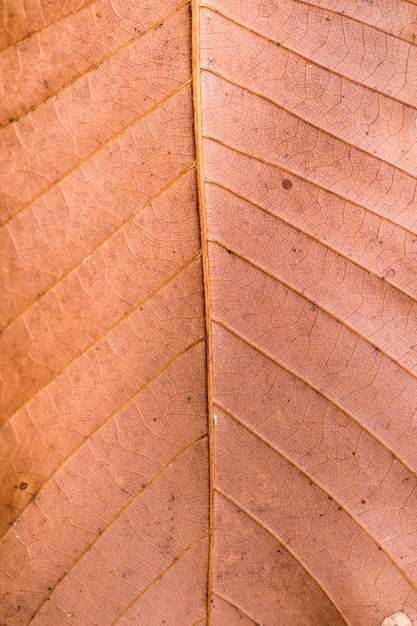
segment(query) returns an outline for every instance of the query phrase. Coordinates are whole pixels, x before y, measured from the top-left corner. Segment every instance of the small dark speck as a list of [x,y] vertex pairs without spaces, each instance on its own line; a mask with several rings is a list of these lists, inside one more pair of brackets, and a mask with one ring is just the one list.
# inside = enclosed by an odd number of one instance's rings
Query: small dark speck
[[355,456],[356,452],[354,451],[352,451],[352,455]]
[[326,17],[326,21],[330,21],[331,18],[330,17]]
[[288,179],[284,179],[282,183],[283,188],[287,190],[290,190],[292,187],[292,182]]
[[366,502],[366,500],[362,499],[361,502],[363,504],[367,503]]
[[331,500],[332,500],[332,498],[329,494],[328,499]]
[[227,252],[229,255],[232,254],[232,251],[228,249],[227,248]]
[[21,490],[23,490],[27,489],[28,485],[26,482],[21,482],[19,486],[20,491]]
[[189,395],[187,398],[187,401],[191,401],[191,397]]
[[48,591],[51,591],[52,589],[53,588],[48,586]]
[[102,530],[101,528],[98,528],[97,533],[99,535],[101,535],[103,531]]
[[49,84],[48,80],[45,80],[43,81],[45,88],[48,88]]

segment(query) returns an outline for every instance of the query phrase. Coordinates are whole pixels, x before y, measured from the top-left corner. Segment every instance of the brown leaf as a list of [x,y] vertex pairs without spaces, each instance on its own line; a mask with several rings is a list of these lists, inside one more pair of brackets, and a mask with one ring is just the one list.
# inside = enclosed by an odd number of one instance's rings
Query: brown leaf
[[417,626],[417,213],[416,2],[409,0],[258,0],[162,1],[113,0],[50,2],[6,0],[2,9],[0,143],[3,166],[0,176],[0,594],[0,625],[169,624],[190,625]]

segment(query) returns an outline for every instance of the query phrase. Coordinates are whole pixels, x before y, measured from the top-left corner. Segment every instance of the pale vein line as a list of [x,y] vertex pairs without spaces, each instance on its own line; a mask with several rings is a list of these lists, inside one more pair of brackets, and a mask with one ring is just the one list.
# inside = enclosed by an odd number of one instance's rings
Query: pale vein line
[[[189,552],[200,542],[204,539],[208,538],[208,534],[206,533],[195,539],[185,548],[182,551],[178,556],[174,558],[172,562],[165,568],[137,595],[117,617],[112,623],[111,626],[113,626],[121,620],[121,619],[128,611],[140,598],[144,596],[151,587],[175,565]],[[198,620],[197,624],[203,620]]]
[[[206,139],[215,143],[249,159],[256,161],[261,164],[290,174],[302,182],[310,184],[340,199],[344,202],[357,207],[376,216],[376,217],[404,230],[413,236],[416,236],[417,232],[410,229],[395,220],[377,212],[371,208],[365,206],[356,201],[344,196],[340,193],[326,187],[320,183],[315,181],[308,175],[302,175],[296,171],[272,161],[250,154],[241,149],[236,146],[229,144],[218,138],[205,135]],[[414,196],[411,202],[399,212],[402,213],[408,209],[410,205],[414,205],[417,192],[417,185],[414,185]],[[414,177],[407,173],[404,174],[415,182]],[[396,169],[393,165],[388,166],[394,169]]]
[[202,256],[204,297],[206,329],[207,399],[208,436],[209,442],[209,548],[207,570],[207,599],[206,608],[208,624],[212,623],[212,607],[211,598],[213,590],[214,549],[214,531],[215,527],[214,510],[215,467],[214,456],[213,387],[212,328],[212,309],[208,244],[208,229],[205,190],[204,161],[203,148],[203,125],[201,75],[201,51],[200,0],[192,0],[191,6],[192,10],[192,83],[196,168]]
[[[13,123],[7,120],[0,125],[0,129],[4,128],[30,114],[37,110],[39,106],[43,105],[48,101],[57,96],[87,75],[94,69],[96,69],[112,58],[116,56],[122,51],[146,36],[158,26],[165,23],[185,6],[187,5],[189,0],[187,0],[175,9],[141,33],[129,39],[119,47],[114,49],[111,53],[99,58],[97,63],[91,65],[72,79],[47,96],[42,98],[37,102],[28,107],[22,114],[13,116]],[[87,5],[88,9],[91,5]]]
[[[386,277],[378,274],[367,266],[363,265],[357,260],[347,254],[326,241],[323,240],[289,220],[261,205],[224,184],[214,179],[206,179],[206,183],[216,186],[244,201],[280,222],[286,225],[326,248],[349,262],[370,274],[380,281],[382,280],[389,284],[397,291],[415,301],[416,297],[402,286],[394,282],[390,277]],[[412,234],[400,225],[395,224],[398,229],[403,230],[408,234]],[[379,218],[384,221],[388,221],[383,217]],[[220,244],[224,247],[225,244]]]
[[[411,46],[415,45],[414,41],[410,41],[410,40],[406,38],[396,34],[369,22],[366,22],[352,15],[349,15],[344,12],[339,11],[335,10],[330,7],[323,7],[315,2],[314,1],[310,2],[306,0],[293,0],[293,2],[297,2],[297,4],[302,4],[308,7],[316,8],[320,10],[324,13],[329,13],[337,16],[343,18],[348,19],[360,25],[371,29],[393,38],[404,42]],[[408,0],[403,0],[403,2],[408,2]]]
[[[360,81],[345,75],[333,69],[329,66],[324,65],[308,56],[307,56],[300,52],[287,46],[282,42],[280,41],[279,46],[296,56],[303,59],[309,63],[313,64],[320,68],[338,76],[343,79],[387,98],[408,107],[414,108],[411,103],[398,99],[391,95],[368,86]],[[271,38],[261,32],[256,30],[245,24],[236,20],[220,10],[220,9],[212,7],[208,5],[204,5],[204,7],[217,14],[232,23],[235,24],[277,46],[278,45],[278,41]],[[388,37],[396,38],[396,36],[383,33]],[[411,47],[412,44],[409,41],[401,40],[406,42]],[[353,19],[346,15],[343,16],[349,19]],[[369,28],[374,29],[374,27],[369,25]]]
[[148,116],[152,114],[158,109],[163,106],[171,99],[191,83],[191,80],[187,80],[164,97],[164,98],[134,120],[118,131],[116,133],[100,144],[100,146],[79,161],[62,175],[50,183],[46,188],[42,190],[25,204],[22,205],[11,217],[0,224],[0,228],[4,227],[16,217],[40,198],[48,193],[63,181],[80,168],[80,166],[89,161],[128,130],[141,123]]
[[282,104],[278,103],[270,97],[265,95],[261,92],[239,83],[233,79],[229,78],[218,72],[211,69],[205,68],[204,71],[242,90],[247,92],[281,110],[286,112],[290,116],[295,118],[300,122],[313,128],[324,135],[332,138],[335,142],[344,144],[349,147],[351,151],[355,151],[367,155],[370,159],[381,163],[395,170],[404,174],[415,181],[413,174],[409,171],[398,165],[362,148],[346,139],[341,136],[337,135],[314,122],[307,120],[307,118]]
[[331,397],[323,390],[321,390],[306,378],[285,364],[269,354],[258,346],[239,334],[236,330],[219,320],[213,319],[214,322],[248,346],[263,356],[269,361],[289,374],[295,379],[303,383],[317,394],[322,397],[330,404],[348,417],[368,434],[372,438],[391,454],[392,458],[401,464],[409,472],[415,476],[417,472],[384,441],[376,434],[345,408],[336,400]]
[[[140,496],[164,474],[171,466],[175,462],[190,449],[201,441],[205,439],[208,435],[202,435],[190,442],[178,452],[163,466],[154,474],[147,484],[129,499],[120,509],[117,513],[103,528],[101,533],[95,536],[93,540],[89,543],[69,567],[65,571],[62,576],[53,586],[34,613],[31,618],[30,625],[32,623],[43,607],[62,582],[67,579],[69,574],[78,564],[84,557],[104,535],[120,518],[133,503]],[[177,562],[174,559],[173,563]]]
[[401,370],[408,374],[412,378],[417,380],[417,375],[395,357],[391,355],[382,347],[366,335],[337,315],[319,301],[314,299],[284,279],[272,273],[261,265],[233,249],[229,245],[210,238],[210,242],[226,250],[231,250],[234,255],[249,265],[296,294],[301,298],[309,302],[323,312],[328,317],[340,324],[350,332],[361,340],[375,349],[388,360],[393,363]]
[[227,598],[222,594],[217,591],[212,594],[216,596],[226,603],[235,609],[242,615],[248,619],[256,626],[261,626],[263,625],[255,621],[253,617],[239,606],[234,603],[229,599]]
[[[161,196],[163,195],[183,177],[196,166],[193,163],[182,171],[161,188],[138,209],[135,209],[125,221],[121,221],[117,227],[109,233],[94,247],[89,250],[88,255],[89,257],[97,252],[128,224],[138,217],[144,211]],[[42,301],[47,294],[52,291],[70,275],[78,270],[82,266],[85,256],[82,256],[78,262],[66,271],[54,282],[48,287],[15,316],[9,320],[3,328],[0,328],[1,334],[10,326],[23,316],[32,308]]]
[[[54,480],[64,466],[77,455],[80,450],[92,440],[102,428],[139,396],[186,354],[202,342],[203,338],[199,338],[190,344],[180,352],[166,362],[154,373],[137,389],[124,400],[106,417],[77,445],[73,449],[65,458],[63,458],[47,479],[33,496],[32,499],[36,502],[38,498]],[[18,510],[18,514],[14,521],[23,518],[32,500],[29,500],[22,509]],[[8,533],[13,533],[12,528],[8,528],[1,538],[2,540],[7,537]]]
[[33,30],[24,35],[20,38],[12,41],[4,47],[0,49],[0,53],[10,48],[15,46],[21,42],[44,31],[49,29],[66,20],[72,16],[77,14],[88,8],[93,6],[98,3],[98,0],[94,0],[91,2],[86,2],[86,4],[62,16],[54,22],[49,22],[37,30]]
[[299,559],[295,552],[273,531],[267,526],[260,519],[250,512],[233,498],[218,488],[216,488],[216,492],[225,499],[246,515],[260,527],[265,532],[283,547],[292,557],[302,570],[306,572],[307,576],[319,587],[323,594],[328,600],[330,605],[338,612],[342,620],[348,625],[348,623],[338,606],[331,596],[309,568],[305,565],[303,561]]
[[202,257],[200,253],[189,260],[163,283],[136,305],[110,325],[108,328],[99,335],[87,346],[79,353],[75,356],[60,370],[54,373],[52,377],[30,397],[21,405],[3,422],[2,426],[13,419],[13,417],[25,407],[45,389],[67,370],[75,362],[112,331],[117,326],[150,300],[176,279],[179,275],[199,259]]
[[376,538],[367,527],[362,524],[339,499],[332,494],[321,482],[309,474],[308,470],[304,469],[299,463],[291,458],[284,452],[275,446],[259,433],[252,428],[228,409],[224,408],[220,403],[216,401],[216,405],[227,415],[244,428],[245,430],[258,439],[270,449],[277,454],[292,466],[310,482],[314,484],[320,492],[324,494],[329,501],[333,501],[338,507],[369,539],[387,558],[407,581],[412,588],[417,590],[417,586],[402,569],[394,556],[390,554]]

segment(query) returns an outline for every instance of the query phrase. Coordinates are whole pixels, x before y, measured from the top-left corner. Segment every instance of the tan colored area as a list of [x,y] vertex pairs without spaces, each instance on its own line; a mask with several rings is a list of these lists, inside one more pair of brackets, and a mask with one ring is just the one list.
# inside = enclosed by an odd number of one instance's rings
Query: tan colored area
[[0,611],[0,626],[110,625],[183,626],[417,626],[417,4],[407,0],[221,0],[199,1],[79,0],[5,0],[0,10]]

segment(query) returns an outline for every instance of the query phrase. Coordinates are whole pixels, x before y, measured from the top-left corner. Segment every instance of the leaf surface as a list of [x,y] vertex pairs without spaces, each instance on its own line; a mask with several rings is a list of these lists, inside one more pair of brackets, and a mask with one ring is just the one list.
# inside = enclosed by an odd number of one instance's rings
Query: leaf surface
[[0,388],[1,410],[0,457],[0,624],[98,624],[296,624],[300,626],[409,626],[417,623],[417,400],[416,231],[417,97],[416,3],[407,1],[275,0],[188,2],[115,1],[7,2],[2,9],[0,133],[0,221]]

